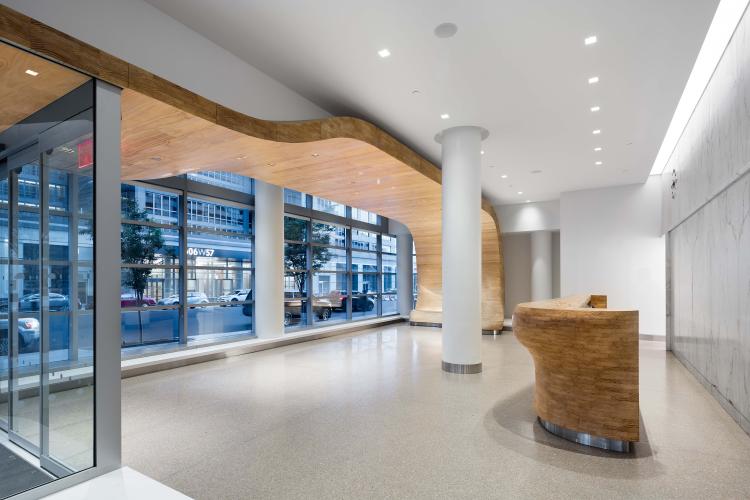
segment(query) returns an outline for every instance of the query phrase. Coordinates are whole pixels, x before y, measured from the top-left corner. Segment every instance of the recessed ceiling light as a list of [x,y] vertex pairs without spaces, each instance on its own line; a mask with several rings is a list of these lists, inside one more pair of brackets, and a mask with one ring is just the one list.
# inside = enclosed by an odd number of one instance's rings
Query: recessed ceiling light
[[594,106],[590,108],[591,113],[592,112],[596,112],[600,111],[600,106]]
[[319,157],[319,153],[312,153],[312,157],[316,158]]
[[588,82],[590,84],[594,84],[599,82],[599,76],[589,77]]
[[593,35],[585,38],[584,41],[585,45],[591,45],[597,43],[597,37],[594,35]]
[[595,147],[594,150],[596,152],[602,151],[602,147]]
[[481,155],[484,155],[485,153],[484,149],[483,151],[482,149],[480,152]]
[[384,48],[378,51],[378,55],[382,58],[386,58],[390,56],[391,54],[391,53],[388,48]]
[[597,161],[596,160],[595,165],[600,166],[604,163],[601,161]]
[[505,174],[502,174],[501,177],[503,179],[507,178],[509,176]]
[[517,193],[518,195],[522,195],[524,193],[522,191],[518,191]]
[[591,132],[593,133],[591,134],[598,135],[602,132],[601,131],[600,129],[596,129]]
[[376,182],[379,186],[381,183],[381,179],[378,178],[376,181]]
[[38,76],[39,73],[38,72],[31,69],[28,69],[24,72],[27,74],[31,76]]
[[448,113],[444,113],[440,115],[440,117],[441,119],[446,120],[450,118],[450,115]]

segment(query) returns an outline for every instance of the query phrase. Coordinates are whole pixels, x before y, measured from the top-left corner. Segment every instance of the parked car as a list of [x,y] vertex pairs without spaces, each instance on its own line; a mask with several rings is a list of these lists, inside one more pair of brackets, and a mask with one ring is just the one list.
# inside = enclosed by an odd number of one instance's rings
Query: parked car
[[[352,302],[352,312],[361,312],[366,311],[368,312],[373,310],[375,306],[375,303],[373,299],[367,296],[362,295],[358,295],[353,297]],[[346,305],[348,298],[347,294],[341,292],[340,297],[339,305],[334,309],[338,310],[345,311],[347,306]]]
[[[69,300],[68,296],[57,293],[51,292],[48,295],[49,311],[67,311],[71,310],[70,300]],[[19,309],[22,311],[36,311],[40,310],[41,297],[39,293],[24,295],[19,302]],[[80,308],[80,301],[78,304],[78,308]]]
[[[209,303],[208,297],[205,293],[201,292],[188,292],[187,297],[187,301],[188,305],[205,304]],[[158,305],[175,305],[179,304],[180,298],[178,294],[174,294],[164,298],[158,301]]]
[[221,303],[232,302],[237,302],[246,300],[247,295],[250,293],[250,289],[237,289],[230,293],[222,296],[218,297],[217,301]]
[[[284,326],[288,326],[292,324],[295,319],[302,317],[302,308],[306,300],[298,297],[293,297],[291,298],[285,298],[284,305]],[[331,318],[333,308],[329,299],[326,298],[314,297],[313,302],[313,313],[321,321],[325,321]]]
[[[38,320],[34,318],[20,318],[18,321],[18,336],[19,342],[18,353],[31,352],[39,348],[40,330],[40,325]],[[8,356],[8,316],[0,318],[0,355],[4,356]]]
[[157,302],[154,298],[145,296],[142,299],[140,304],[139,304],[136,296],[132,294],[122,294],[121,297],[121,307],[136,307],[140,306],[145,307],[156,306]]

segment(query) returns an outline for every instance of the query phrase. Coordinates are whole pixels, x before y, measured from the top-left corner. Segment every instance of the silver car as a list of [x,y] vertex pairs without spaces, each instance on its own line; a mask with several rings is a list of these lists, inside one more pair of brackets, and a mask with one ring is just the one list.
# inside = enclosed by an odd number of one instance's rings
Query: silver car
[[[18,352],[28,352],[39,348],[40,330],[40,326],[39,321],[35,318],[20,318],[18,321],[18,337],[19,341]],[[8,318],[7,317],[0,317],[0,355],[8,355]]]

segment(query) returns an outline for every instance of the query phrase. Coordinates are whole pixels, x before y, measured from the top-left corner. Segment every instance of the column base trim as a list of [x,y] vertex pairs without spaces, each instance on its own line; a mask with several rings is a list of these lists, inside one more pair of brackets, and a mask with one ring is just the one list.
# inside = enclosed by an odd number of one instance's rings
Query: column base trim
[[442,327],[442,323],[425,322],[415,321],[410,321],[410,326],[427,327],[443,328]]
[[623,453],[629,453],[631,450],[631,442],[601,437],[582,432],[571,430],[550,422],[538,417],[538,421],[544,429],[552,434],[573,442],[584,445],[599,448],[605,450]]
[[459,364],[442,361],[442,370],[449,373],[462,374],[477,374],[482,372],[482,363],[470,364]]

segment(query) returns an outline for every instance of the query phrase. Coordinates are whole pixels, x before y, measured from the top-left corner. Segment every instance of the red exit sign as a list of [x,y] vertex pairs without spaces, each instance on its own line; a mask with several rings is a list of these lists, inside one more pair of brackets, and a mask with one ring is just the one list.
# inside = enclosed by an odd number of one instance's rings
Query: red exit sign
[[89,138],[77,144],[78,162],[78,168],[82,169],[93,165],[94,156],[93,155],[93,139]]

